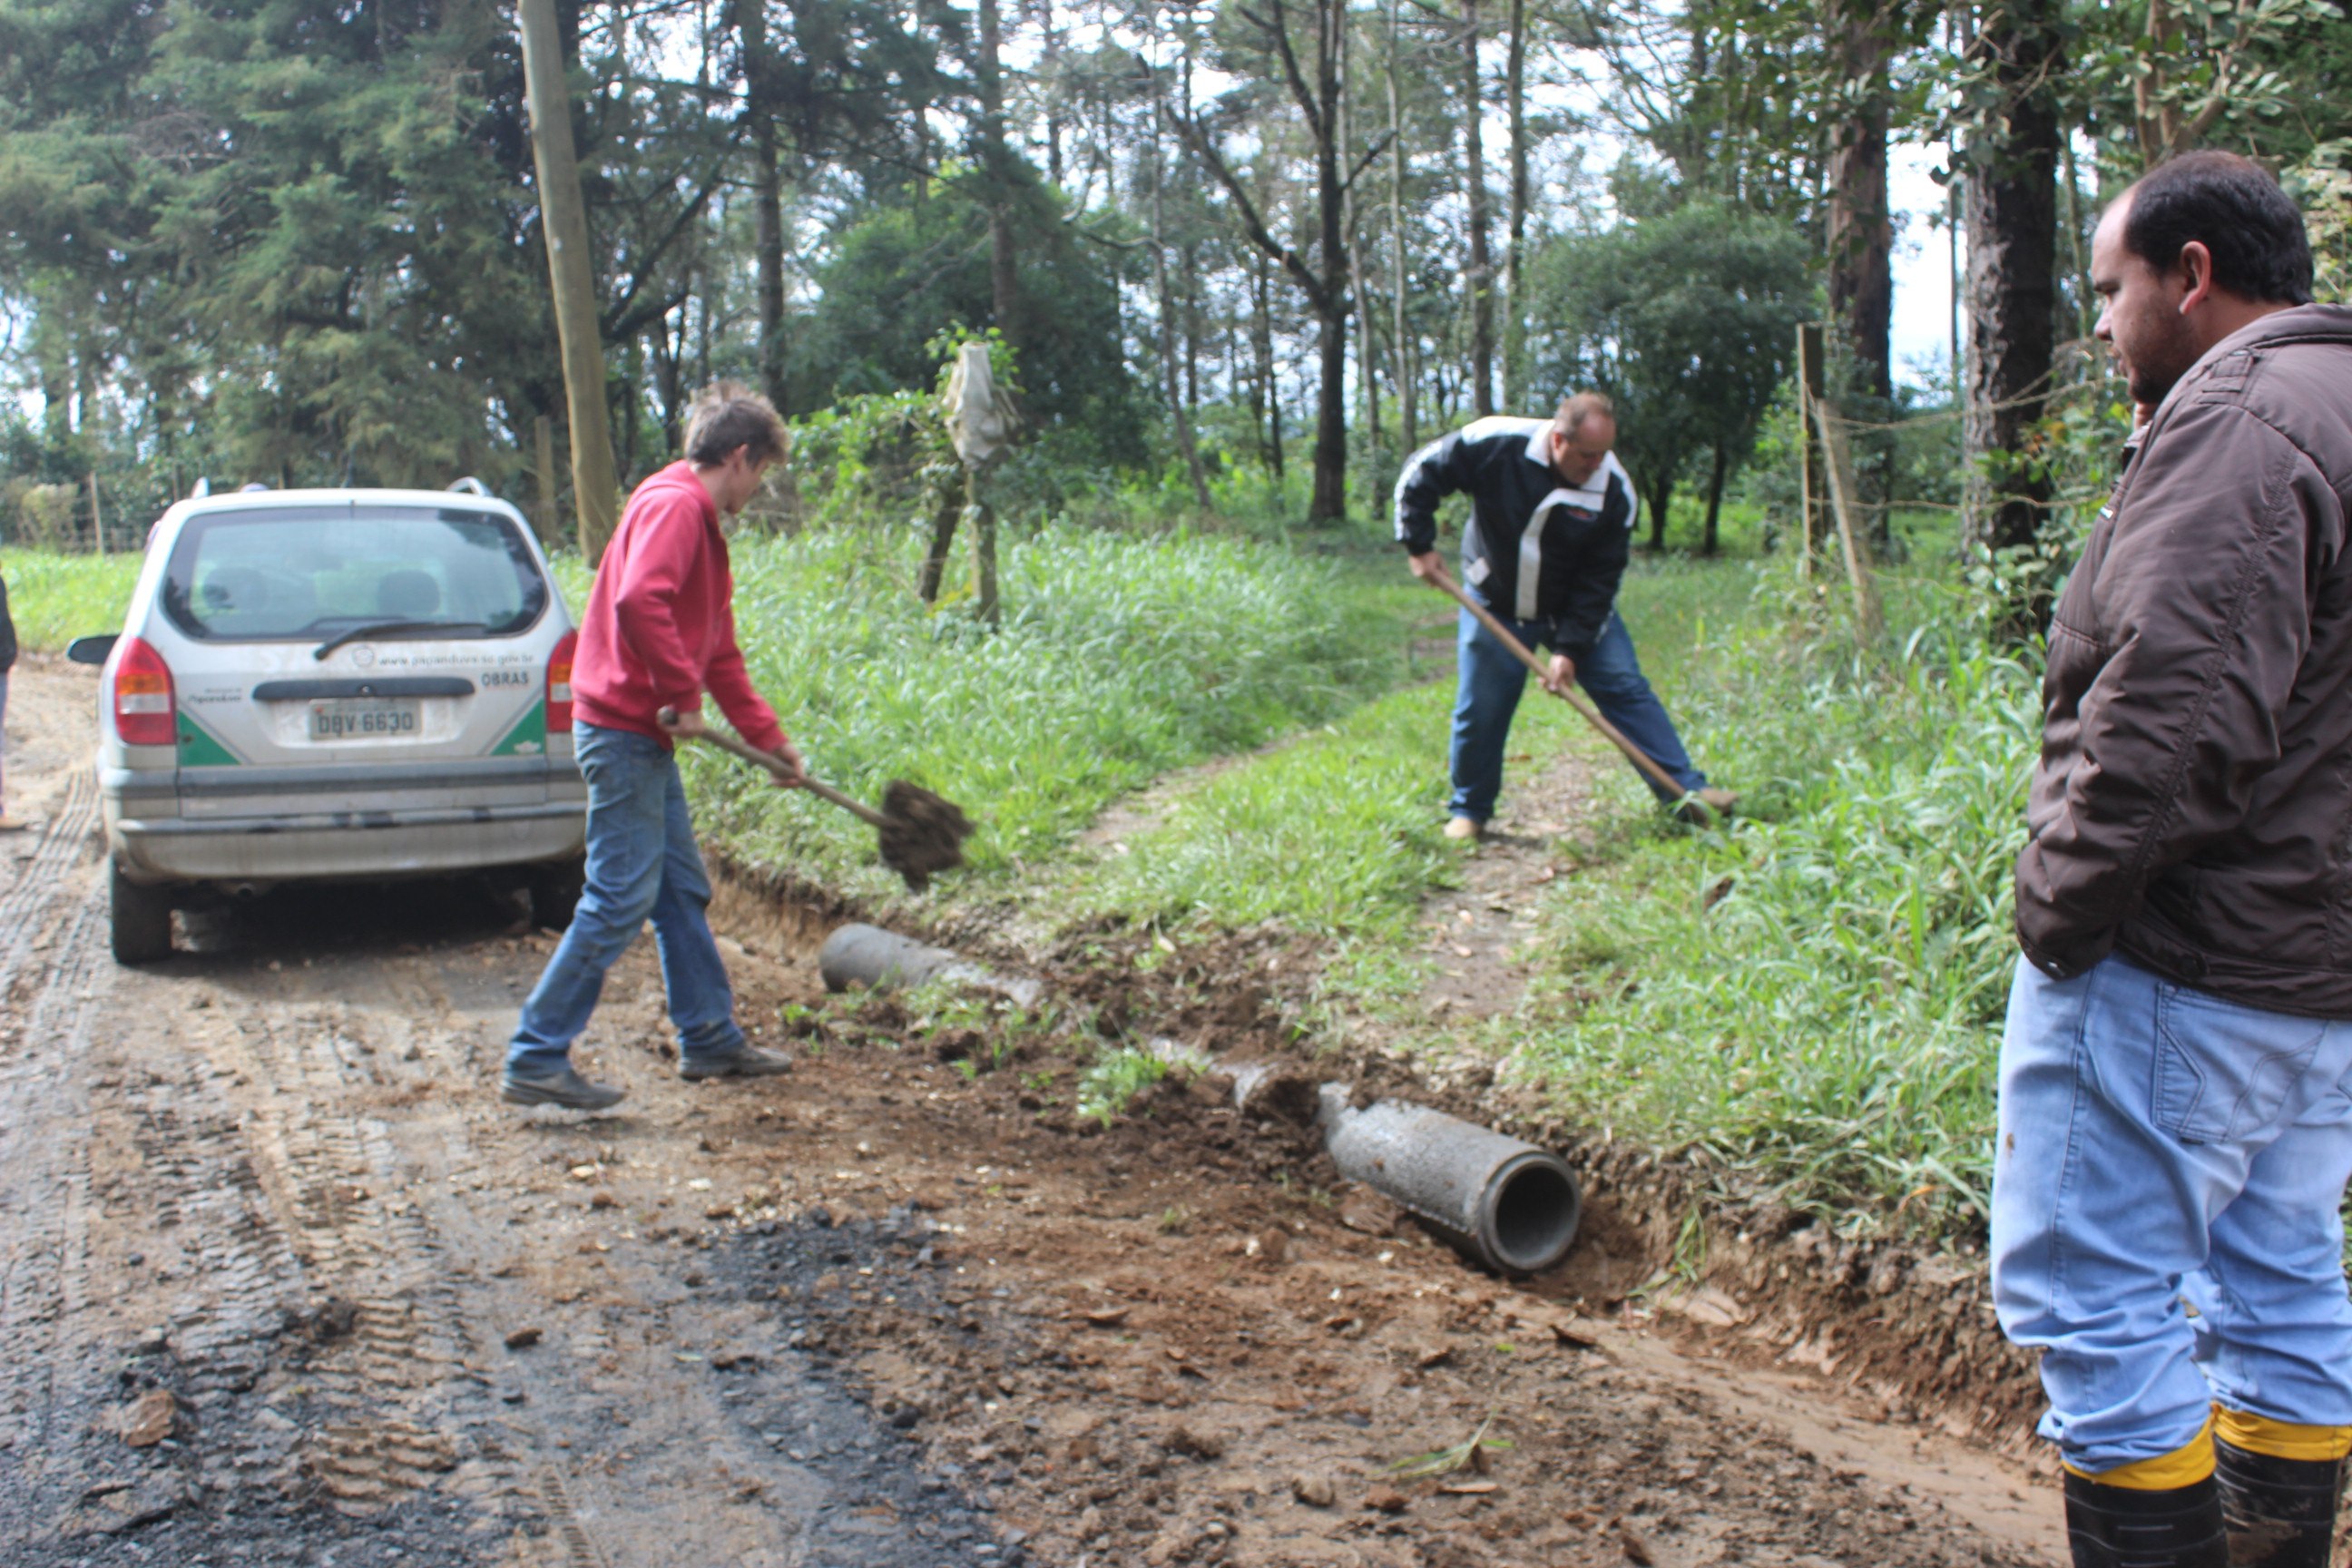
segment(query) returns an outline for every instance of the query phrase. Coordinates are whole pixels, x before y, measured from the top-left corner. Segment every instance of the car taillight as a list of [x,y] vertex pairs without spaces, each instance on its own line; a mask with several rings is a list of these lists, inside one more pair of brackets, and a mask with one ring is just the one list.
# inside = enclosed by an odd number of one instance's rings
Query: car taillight
[[577,641],[576,632],[567,632],[551,653],[547,669],[545,706],[545,728],[550,734],[569,733],[572,728],[572,679],[574,651]]
[[160,655],[141,638],[127,636],[121,645],[112,678],[114,722],[118,737],[127,745],[175,745],[177,742],[174,687],[171,672]]

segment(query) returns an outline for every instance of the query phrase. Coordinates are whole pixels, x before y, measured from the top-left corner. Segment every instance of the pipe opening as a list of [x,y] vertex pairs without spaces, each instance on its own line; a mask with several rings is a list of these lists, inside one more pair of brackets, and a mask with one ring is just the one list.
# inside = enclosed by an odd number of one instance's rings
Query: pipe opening
[[1500,1175],[1491,1198],[1489,1229],[1495,1261],[1508,1271],[1538,1273],[1559,1261],[1573,1242],[1580,1219],[1580,1196],[1573,1176],[1562,1164],[1549,1159],[1530,1159]]

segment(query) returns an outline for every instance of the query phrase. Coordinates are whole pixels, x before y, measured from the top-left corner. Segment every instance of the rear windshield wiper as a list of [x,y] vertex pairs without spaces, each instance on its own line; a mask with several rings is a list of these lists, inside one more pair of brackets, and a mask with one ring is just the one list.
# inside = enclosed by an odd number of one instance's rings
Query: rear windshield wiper
[[338,648],[356,640],[427,631],[485,633],[490,629],[483,623],[466,623],[429,620],[396,620],[361,625],[340,633],[314,648],[314,659],[322,660]]

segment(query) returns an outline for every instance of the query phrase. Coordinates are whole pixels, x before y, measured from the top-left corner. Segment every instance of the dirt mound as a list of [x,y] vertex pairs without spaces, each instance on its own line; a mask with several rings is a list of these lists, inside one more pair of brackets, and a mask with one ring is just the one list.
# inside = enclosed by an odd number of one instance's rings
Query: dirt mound
[[961,844],[975,829],[964,812],[952,802],[904,780],[891,780],[885,790],[882,809],[886,820],[879,831],[879,851],[884,863],[900,875],[911,891],[920,892],[927,889],[931,875],[962,865]]

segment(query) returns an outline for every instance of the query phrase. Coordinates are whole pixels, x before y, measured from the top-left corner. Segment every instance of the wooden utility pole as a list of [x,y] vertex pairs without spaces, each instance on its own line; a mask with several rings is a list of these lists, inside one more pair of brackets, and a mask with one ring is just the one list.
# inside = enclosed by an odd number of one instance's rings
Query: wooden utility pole
[[519,0],[530,122],[569,415],[571,465],[582,554],[593,566],[616,526],[619,487],[614,458],[586,216],[572,134],[568,89],[553,0]]
[[533,521],[542,545],[551,547],[557,538],[560,523],[557,503],[557,485],[553,452],[552,421],[542,413],[534,419],[534,454],[538,493]]

